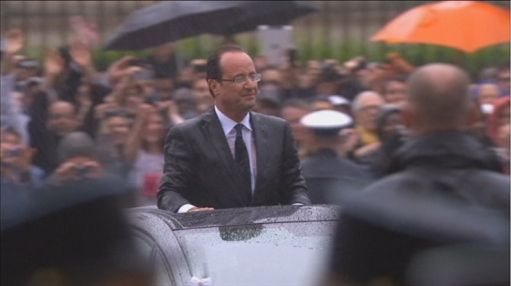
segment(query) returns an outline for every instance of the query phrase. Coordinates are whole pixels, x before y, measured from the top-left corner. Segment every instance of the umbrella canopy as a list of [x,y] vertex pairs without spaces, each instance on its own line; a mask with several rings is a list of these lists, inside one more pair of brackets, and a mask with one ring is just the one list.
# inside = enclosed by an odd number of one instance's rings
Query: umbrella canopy
[[444,1],[437,3],[422,5],[407,11],[394,19],[372,37],[371,41],[383,41],[390,44],[405,43],[430,44],[445,46],[453,48],[469,53],[485,47],[510,41],[510,12],[490,4],[477,1]]
[[169,42],[189,37],[207,33],[228,35],[236,33],[254,30],[260,25],[284,25],[296,18],[316,10],[312,5],[295,1],[275,1],[271,2],[261,1],[164,1],[136,11],[123,23],[106,45],[106,49],[125,50],[138,50],[157,46]]
[[289,24],[292,20],[316,11],[319,9],[306,2],[300,1],[273,1],[269,2],[265,1],[241,1],[236,15],[227,21],[225,21],[221,24],[211,26],[213,34],[229,35],[237,33],[256,30],[259,25],[279,26]]

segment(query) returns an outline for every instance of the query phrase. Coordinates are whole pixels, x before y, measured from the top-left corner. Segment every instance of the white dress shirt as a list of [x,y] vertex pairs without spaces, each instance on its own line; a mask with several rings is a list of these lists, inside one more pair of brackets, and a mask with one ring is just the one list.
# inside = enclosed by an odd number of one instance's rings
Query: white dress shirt
[[[240,123],[243,125],[242,134],[243,139],[248,152],[250,168],[251,172],[251,188],[253,194],[255,187],[257,165],[256,160],[256,150],[252,132],[253,130],[250,121],[250,113],[248,113]],[[226,137],[229,148],[234,159],[236,132],[235,127],[238,123],[228,117],[223,113],[215,106],[214,108],[216,113],[218,117],[224,133]],[[186,212],[195,206],[189,204],[185,204],[178,209],[178,213],[182,213]]]

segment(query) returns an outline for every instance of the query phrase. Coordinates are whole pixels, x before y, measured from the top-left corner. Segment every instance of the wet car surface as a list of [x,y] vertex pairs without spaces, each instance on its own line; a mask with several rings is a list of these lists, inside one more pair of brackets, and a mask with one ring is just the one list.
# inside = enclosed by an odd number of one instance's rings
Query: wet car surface
[[279,206],[229,209],[183,214],[176,214],[154,208],[137,208],[126,211],[138,245],[144,254],[148,262],[154,266],[157,276],[156,285],[200,285],[199,283],[206,285],[282,285],[305,286],[317,284],[324,273],[338,216],[338,207],[319,204],[318,206]]

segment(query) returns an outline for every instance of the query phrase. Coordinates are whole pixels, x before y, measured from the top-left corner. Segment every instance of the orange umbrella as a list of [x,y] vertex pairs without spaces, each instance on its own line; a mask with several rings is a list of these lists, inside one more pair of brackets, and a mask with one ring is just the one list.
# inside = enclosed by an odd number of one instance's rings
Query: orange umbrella
[[468,53],[473,52],[481,48],[510,41],[510,11],[489,4],[477,1],[443,1],[441,2],[422,5],[409,10],[394,19],[372,37],[370,41],[383,41],[390,44],[405,43],[432,44],[445,46],[461,50]]

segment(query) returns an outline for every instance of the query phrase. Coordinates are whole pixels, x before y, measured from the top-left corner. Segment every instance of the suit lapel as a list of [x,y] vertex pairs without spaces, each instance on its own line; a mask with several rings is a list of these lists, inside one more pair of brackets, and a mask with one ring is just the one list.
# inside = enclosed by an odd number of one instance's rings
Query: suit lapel
[[255,189],[253,197],[257,196],[258,192],[263,186],[263,182],[265,182],[266,175],[267,165],[270,160],[268,157],[268,148],[270,148],[268,137],[268,126],[262,121],[260,116],[255,113],[251,113],[252,125],[254,132],[254,136],[256,151],[257,169],[257,173]]
[[201,126],[205,136],[207,142],[212,144],[219,160],[223,163],[225,168],[221,168],[226,170],[228,175],[234,176],[234,161],[230,150],[224,133],[219,120],[215,113],[213,108],[208,114],[206,114],[203,120],[204,122]]

